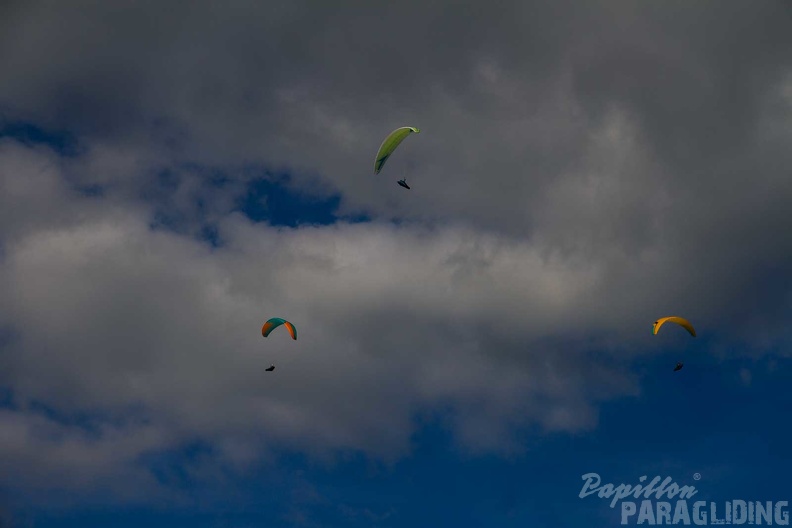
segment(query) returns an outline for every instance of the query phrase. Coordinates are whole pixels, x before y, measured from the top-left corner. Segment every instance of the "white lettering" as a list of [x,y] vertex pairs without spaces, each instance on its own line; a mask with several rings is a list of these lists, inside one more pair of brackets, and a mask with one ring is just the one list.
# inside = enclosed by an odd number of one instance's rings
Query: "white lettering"
[[621,525],[627,524],[627,518],[635,515],[636,511],[636,507],[634,502],[623,502],[621,510]]
[[[678,496],[679,499],[692,498],[697,492],[694,486],[679,486],[670,476],[661,481],[661,476],[654,477],[648,485],[637,484],[634,486],[623,483],[616,485],[609,483],[603,485],[599,474],[594,472],[581,475],[584,484],[579,494],[580,499],[596,493],[599,498],[611,498],[610,507],[614,508],[618,502],[631,495],[637,499],[641,497],[648,499],[653,496],[659,500],[665,495],[670,499]],[[639,478],[639,482],[644,483],[648,476],[644,475]]]
[[[776,524],[781,525],[789,525],[789,514],[785,507],[788,505],[788,501],[780,501],[776,504],[774,512],[775,512],[774,517]],[[782,506],[784,508],[782,511]]]
[[703,525],[707,524],[706,502],[702,501],[696,501],[693,506],[694,524],[699,525]]
[[733,515],[732,524],[744,524],[747,519],[747,506],[745,501],[741,500],[734,500],[733,503]]
[[724,519],[718,519],[717,516],[717,507],[715,502],[711,502],[710,505],[711,518],[710,523],[716,525],[726,524],[725,523]]
[[[589,473],[582,476],[582,479],[586,481],[579,495],[580,498],[583,498],[595,492],[601,482],[600,477],[597,473]],[[592,485],[592,484],[596,478],[596,484]],[[592,489],[592,491],[587,491],[588,489]]]
[[772,502],[768,501],[765,506],[760,502],[756,500],[756,524],[758,525],[762,524],[762,518],[764,518],[765,524],[772,524],[771,514],[772,506]]
[[656,524],[655,519],[654,512],[652,508],[652,502],[649,500],[645,500],[641,502],[638,520],[637,523],[642,524],[648,521],[652,525]]
[[673,524],[679,524],[681,520],[683,525],[690,525],[690,517],[689,512],[687,506],[687,502],[683,500],[676,501],[676,506],[674,515],[673,520]]
[[657,507],[656,524],[671,524],[671,504],[668,502],[657,502]]

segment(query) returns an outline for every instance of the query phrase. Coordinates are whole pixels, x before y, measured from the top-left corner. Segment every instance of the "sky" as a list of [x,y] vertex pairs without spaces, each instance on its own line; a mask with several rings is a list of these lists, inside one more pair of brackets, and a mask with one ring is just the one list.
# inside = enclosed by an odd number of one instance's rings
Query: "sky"
[[[791,501],[792,339],[787,332],[792,309],[792,3],[781,1],[474,1],[328,2],[5,0],[0,9],[0,527],[536,527],[620,525],[620,508],[597,496],[579,497],[587,472],[615,485],[657,475],[696,488],[701,501]],[[400,126],[419,127],[374,175],[374,156],[387,133]],[[671,314],[688,318],[698,331],[695,339],[672,323],[653,336],[652,322]],[[263,339],[259,328],[269,317],[284,317],[298,328],[295,342],[282,327]]]

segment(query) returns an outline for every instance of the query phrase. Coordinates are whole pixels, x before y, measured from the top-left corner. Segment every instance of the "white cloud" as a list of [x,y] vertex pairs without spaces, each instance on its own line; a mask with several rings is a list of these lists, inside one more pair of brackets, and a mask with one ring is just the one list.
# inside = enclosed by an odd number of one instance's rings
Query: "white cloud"
[[[260,448],[288,445],[320,454],[337,449],[358,449],[390,459],[408,450],[414,413],[451,404],[462,444],[472,449],[515,449],[507,424],[527,425],[534,422],[554,430],[575,430],[595,424],[587,396],[600,382],[584,376],[585,353],[570,353],[583,363],[574,367],[549,354],[540,341],[563,334],[582,337],[588,328],[571,326],[563,317],[578,310],[577,298],[596,288],[600,275],[593,269],[544,260],[531,244],[462,227],[397,227],[386,224],[345,224],[297,229],[278,229],[249,223],[237,213],[218,224],[225,246],[213,249],[187,236],[149,229],[147,208],[130,203],[102,209],[102,200],[60,190],[58,210],[87,212],[68,216],[68,222],[41,213],[40,225],[8,237],[0,274],[4,321],[18,333],[4,348],[0,378],[20,402],[42,402],[67,416],[77,413],[145,416],[144,441],[112,454],[113,432],[107,433],[102,463],[126,463],[128,458],[201,437],[228,447],[229,460],[247,460]],[[270,316],[285,316],[299,327],[297,343],[278,331],[265,340],[258,328]],[[77,428],[67,429],[76,467],[93,445]],[[610,396],[634,390],[628,377],[609,385]],[[22,410],[6,416],[25,423],[38,419]],[[40,443],[39,448],[64,453],[59,443]],[[50,169],[47,186],[60,182],[58,170]],[[21,200],[38,193],[36,186],[21,191]],[[272,361],[278,368],[272,375],[262,371]],[[480,425],[492,431],[488,438],[480,438]],[[40,165],[28,159],[27,170],[35,172]],[[45,468],[57,463],[45,457],[40,462]],[[8,443],[2,457],[15,456]]]

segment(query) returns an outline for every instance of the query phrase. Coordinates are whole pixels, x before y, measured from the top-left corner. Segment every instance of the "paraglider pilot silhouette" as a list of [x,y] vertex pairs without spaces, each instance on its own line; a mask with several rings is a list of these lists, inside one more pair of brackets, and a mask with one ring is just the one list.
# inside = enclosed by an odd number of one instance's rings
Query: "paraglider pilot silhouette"
[[[675,323],[681,326],[689,332],[691,336],[696,337],[696,333],[694,328],[688,320],[684,318],[675,316],[665,317],[659,319],[653,323],[653,334],[657,334],[661,327],[667,322]],[[676,372],[682,369],[684,365],[678,361],[673,371]]]
[[[290,322],[284,319],[275,317],[277,318],[272,318],[266,321],[262,327],[262,336],[266,338],[276,328],[282,325],[287,329],[293,340],[297,339],[296,327]],[[267,372],[271,372],[276,369],[273,363],[269,368],[265,369]]]
[[[383,142],[380,147],[375,158],[374,167],[375,174],[379,174],[385,163],[403,140],[411,134],[421,132],[417,127],[399,127],[388,135]],[[404,188],[410,189],[410,186],[406,183],[406,179],[401,179],[397,183]]]

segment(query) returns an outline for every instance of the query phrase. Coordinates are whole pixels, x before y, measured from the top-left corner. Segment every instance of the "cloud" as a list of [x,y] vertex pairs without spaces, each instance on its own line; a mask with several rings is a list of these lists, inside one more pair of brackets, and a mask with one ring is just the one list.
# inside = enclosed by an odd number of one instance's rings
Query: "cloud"
[[[351,449],[392,461],[408,452],[421,418],[441,414],[462,451],[521,453],[526,435],[540,431],[579,432],[596,427],[601,402],[639,393],[641,380],[631,367],[660,346],[647,340],[648,325],[660,315],[689,316],[709,344],[739,354],[786,353],[790,295],[782,285],[792,265],[789,219],[791,23],[782,4],[637,5],[632,3],[508,4],[498,10],[412,2],[384,6],[295,2],[286,5],[142,2],[122,7],[86,1],[77,6],[41,2],[5,3],[0,18],[0,69],[7,74],[0,90],[0,118],[74,133],[80,147],[68,156],[41,143],[0,138],[0,292],[3,335],[0,378],[18,403],[1,415],[12,434],[0,446],[0,458],[34,464],[29,486],[73,471],[87,488],[101,486],[116,472],[140,484],[151,478],[140,459],[204,439],[220,462],[241,469],[284,447],[323,456]],[[252,180],[276,173],[290,174],[290,190],[316,196],[341,195],[339,215],[366,213],[373,221],[286,229],[252,222],[235,210]],[[375,149],[391,128],[417,125],[423,132],[406,140],[379,176],[372,175]],[[260,338],[257,328],[271,315],[294,320],[301,339]],[[213,248],[200,237],[208,225],[222,242]],[[406,175],[414,189],[402,192],[393,181]],[[261,371],[272,361],[279,366],[273,376]],[[92,416],[91,428],[75,419]]]
[[0,455],[5,469],[2,480],[4,486],[12,486],[18,491],[77,494],[88,492],[98,493],[117,499],[139,501],[154,490],[163,495],[169,494],[145,469],[137,464],[137,457],[146,450],[162,446],[167,440],[162,437],[162,431],[143,425],[112,426],[101,422],[97,431],[90,433],[79,427],[57,422],[29,408],[22,411],[0,410],[0,422],[4,431],[0,444]]
[[[535,422],[551,430],[576,430],[596,423],[588,398],[600,399],[635,390],[630,376],[616,367],[606,367],[591,381],[585,373],[585,350],[550,355],[542,340],[562,333],[581,340],[586,330],[559,319],[559,314],[579,309],[576,298],[597,285],[599,274],[585,266],[547,262],[531,245],[461,227],[402,228],[382,223],[279,229],[252,223],[236,213],[218,223],[224,246],[218,249],[179,233],[150,229],[148,208],[141,206],[102,207],[104,199],[62,191],[58,210],[85,212],[64,220],[41,213],[37,227],[8,236],[0,276],[5,324],[17,334],[4,345],[2,380],[24,407],[7,415],[23,444],[31,425],[43,419],[25,409],[41,401],[63,416],[94,416],[99,425],[132,416],[144,420],[144,440],[116,453],[118,463],[200,437],[229,447],[228,456],[249,460],[251,446],[295,447],[319,454],[338,449],[357,449],[389,459],[408,450],[415,412],[451,405],[462,444],[474,449],[519,449],[505,424],[525,426]],[[60,432],[71,440],[39,444],[27,442],[28,448],[55,449],[57,461],[71,453],[74,466],[96,446],[75,426]],[[296,343],[276,333],[264,341],[257,332],[264,318],[284,315],[298,325],[300,338]],[[37,155],[47,160],[51,154],[16,149],[7,155],[25,159],[29,171],[50,176],[44,185],[57,186],[56,170],[40,172]],[[110,458],[116,432],[101,433]],[[279,364],[277,375],[269,376],[261,370],[272,360]],[[9,444],[3,456],[17,456]],[[22,198],[38,194],[31,186]]]

